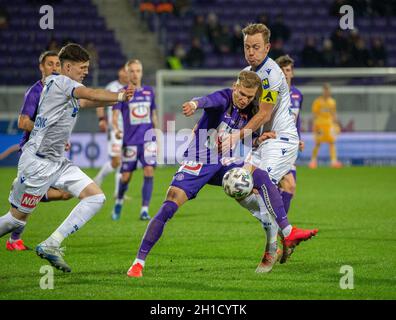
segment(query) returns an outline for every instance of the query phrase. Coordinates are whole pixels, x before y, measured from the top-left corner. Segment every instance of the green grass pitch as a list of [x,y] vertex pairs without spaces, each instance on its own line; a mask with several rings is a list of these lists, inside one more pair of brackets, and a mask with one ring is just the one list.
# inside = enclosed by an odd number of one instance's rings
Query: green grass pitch
[[[206,186],[196,198],[180,209],[166,227],[163,236],[153,249],[147,260],[143,279],[127,278],[126,272],[135,256],[147,223],[139,220],[142,171],[136,172],[128,192],[131,199],[125,202],[120,222],[114,222],[109,218],[113,204],[113,176],[108,177],[103,186],[108,199],[100,213],[83,228],[63,242],[67,248],[65,258],[74,271],[68,275],[54,269],[54,290],[40,289],[41,267],[47,263],[35,255],[34,251],[20,252],[9,252],[5,250],[6,235],[0,241],[0,299],[198,299],[242,299],[396,299],[396,190],[395,186],[396,168],[354,167],[335,170],[324,168],[313,170],[299,167],[297,190],[289,215],[289,220],[299,227],[320,229],[318,236],[299,245],[288,263],[275,266],[271,274],[258,274],[254,272],[263,252],[265,236],[260,224],[218,187]],[[77,200],[65,202],[41,203],[31,217],[23,236],[27,244],[33,247],[48,237],[70,212]],[[157,168],[150,214],[154,215],[161,204],[175,168]],[[16,168],[1,168],[0,215],[5,214],[9,208],[8,199],[9,188],[16,173]],[[353,266],[354,289],[340,289],[340,268],[345,265]],[[97,170],[86,170],[93,177]]]

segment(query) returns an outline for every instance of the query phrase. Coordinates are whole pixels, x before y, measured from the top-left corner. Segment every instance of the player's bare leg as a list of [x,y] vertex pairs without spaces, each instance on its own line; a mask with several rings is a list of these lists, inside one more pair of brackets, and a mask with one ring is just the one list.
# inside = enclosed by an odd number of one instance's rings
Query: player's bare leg
[[142,205],[140,213],[140,219],[143,220],[150,220],[151,218],[149,215],[149,206],[151,199],[153,187],[154,166],[146,166],[143,168],[144,174],[144,180],[142,190]]
[[166,198],[158,212],[151,220],[147,227],[144,235],[136,258],[126,274],[130,277],[141,277],[143,276],[142,272],[145,262],[147,256],[155,244],[160,238],[163,232],[166,222],[171,219],[180,206],[182,206],[188,199],[187,195],[182,189],[172,186],[168,190]]
[[321,142],[316,142],[313,150],[311,160],[309,164],[309,168],[314,169],[318,168],[317,167],[317,158]]
[[105,197],[101,189],[94,183],[90,183],[80,192],[79,197],[80,201],[74,208],[69,215],[58,228],[54,231],[50,237],[36,247],[36,253],[42,258],[46,259],[56,268],[65,272],[71,272],[71,269],[63,258],[64,254],[63,249],[61,246],[63,240],[80,229],[100,210],[104,203]]
[[342,167],[342,163],[337,159],[337,153],[335,143],[329,143],[329,147],[331,163],[331,167],[334,168],[340,168]]
[[128,189],[129,183],[132,177],[132,172],[123,172],[120,179],[118,192],[114,207],[112,213],[112,220],[116,221],[120,219],[120,217],[124,200],[125,194]]

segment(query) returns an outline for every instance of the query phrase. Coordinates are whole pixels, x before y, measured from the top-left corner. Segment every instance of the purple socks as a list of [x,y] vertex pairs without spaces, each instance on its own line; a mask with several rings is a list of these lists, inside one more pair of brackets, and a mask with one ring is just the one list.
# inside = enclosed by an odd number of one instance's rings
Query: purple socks
[[281,191],[280,194],[281,195],[286,213],[288,213],[290,207],[290,203],[292,199],[293,195],[293,194],[283,191]]
[[144,177],[144,181],[142,189],[142,206],[149,206],[150,201],[151,199],[153,188],[153,177]]
[[122,200],[124,197],[124,195],[128,188],[128,182],[125,183],[124,184],[120,178],[118,193],[117,198],[118,200]]
[[264,202],[270,214],[276,217],[276,221],[281,230],[285,228],[290,225],[287,218],[287,213],[285,210],[282,198],[277,188],[270,178],[267,172],[257,168],[253,173],[254,186],[258,191]]
[[164,227],[167,221],[172,218],[175,212],[177,211],[178,207],[176,203],[172,201],[165,201],[161,207],[158,212],[153,218],[148,225],[141,244],[138,252],[137,259],[145,260],[148,254],[152,248],[162,235]]

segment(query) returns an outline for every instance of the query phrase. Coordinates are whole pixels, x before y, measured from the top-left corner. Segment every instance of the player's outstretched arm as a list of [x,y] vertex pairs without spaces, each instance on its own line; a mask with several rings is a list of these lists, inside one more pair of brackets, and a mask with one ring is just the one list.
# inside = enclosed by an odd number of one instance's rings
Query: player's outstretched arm
[[130,100],[133,96],[135,91],[134,87],[129,86],[126,90],[121,91],[117,93],[102,89],[95,89],[84,87],[78,87],[75,89],[73,94],[75,98],[80,99],[84,99],[91,100],[93,103],[83,103],[82,107],[97,107],[101,106],[96,102],[114,102],[116,101],[121,102]]
[[34,126],[34,122],[32,121],[28,115],[21,114],[18,118],[18,128],[26,131],[31,132],[32,131]]

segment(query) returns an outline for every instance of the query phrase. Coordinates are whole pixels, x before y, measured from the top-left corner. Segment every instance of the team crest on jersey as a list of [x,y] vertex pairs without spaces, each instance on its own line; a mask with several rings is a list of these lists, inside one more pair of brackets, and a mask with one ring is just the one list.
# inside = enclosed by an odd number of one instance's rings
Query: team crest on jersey
[[288,151],[286,149],[282,148],[281,152],[282,150],[282,155],[283,155]]
[[268,69],[264,70],[266,71],[268,75],[269,75],[272,70],[273,69]]
[[262,80],[262,88],[264,89],[268,89],[270,87],[269,83],[268,78],[266,78]]

